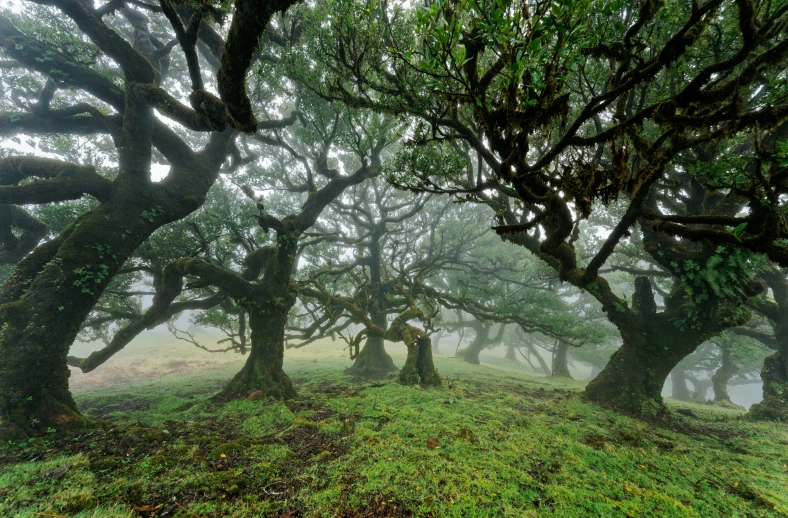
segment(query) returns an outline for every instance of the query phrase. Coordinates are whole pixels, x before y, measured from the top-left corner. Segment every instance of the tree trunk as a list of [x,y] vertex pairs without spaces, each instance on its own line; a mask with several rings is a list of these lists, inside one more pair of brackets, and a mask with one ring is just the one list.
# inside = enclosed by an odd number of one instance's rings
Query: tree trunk
[[[345,371],[347,374],[360,377],[373,379],[386,377],[397,369],[390,355],[385,351],[384,338],[380,336],[368,336],[364,345],[355,360],[353,365]],[[385,329],[388,325],[387,319],[384,313],[373,313],[371,319],[376,326]]]
[[201,206],[223,163],[232,132],[214,133],[203,152],[188,156],[180,152],[167,178],[158,184],[150,183],[150,135],[153,113],[151,109],[142,109],[129,120],[130,104],[123,128],[132,128],[119,151],[120,172],[113,182],[112,193],[99,207],[81,216],[51,241],[41,245],[16,265],[14,272],[0,289],[0,439],[81,427],[87,423],[79,413],[68,389],[69,370],[67,366],[68,350],[79,332],[80,326],[124,262],[154,231],[166,224],[183,218]]
[[618,327],[623,342],[600,374],[586,386],[585,394],[593,401],[641,416],[655,416],[665,411],[661,394],[668,376],[683,359],[696,350],[699,345],[727,327],[739,325],[731,316],[733,304],[722,305],[710,304],[704,310],[707,317],[699,320],[692,326],[681,328],[675,322],[686,315],[683,289],[675,290],[665,300],[665,311],[658,313],[650,281],[647,277],[639,276],[635,280],[635,290],[632,297],[633,308],[608,308],[608,316]]
[[404,385],[413,385],[418,383],[429,386],[441,386],[441,380],[434,366],[432,354],[431,341],[428,336],[419,336],[415,342],[409,345],[406,343],[408,351],[406,362],[399,374],[398,381]]
[[[380,241],[385,232],[385,225],[376,225],[371,233],[369,249],[370,257],[369,261],[371,288],[373,303],[370,312],[370,319],[375,326],[385,330],[389,325],[384,311],[387,304],[386,289],[381,283],[383,268],[382,263]],[[351,367],[344,372],[348,374],[366,378],[384,378],[397,369],[393,361],[385,349],[383,336],[369,336]]]
[[526,342],[526,347],[529,352],[534,355],[542,370],[546,377],[551,375],[550,368],[542,356],[533,344]]
[[552,363],[552,377],[562,377],[572,379],[568,365],[568,354],[569,344],[562,340],[559,340],[554,353]]
[[714,394],[714,401],[731,401],[728,392],[728,384],[737,371],[736,367],[731,360],[730,350],[726,347],[721,349],[722,355],[720,366],[711,377]]
[[692,353],[708,337],[681,331],[663,314],[652,314],[647,325],[632,325],[629,329],[621,331],[623,344],[611,357],[609,362],[598,376],[586,386],[585,393],[591,400],[620,410],[638,415],[653,416],[663,412],[663,401],[661,393],[668,376],[683,358]]
[[753,419],[788,421],[788,324],[779,321],[775,326],[775,336],[777,340],[777,351],[765,359],[761,374],[763,385],[763,399],[761,403],[756,404],[751,407],[749,414]]
[[670,373],[672,390],[671,391],[671,397],[680,401],[690,401],[691,397],[689,389],[687,385],[687,379],[686,372],[683,368],[677,367]]
[[[82,427],[87,423],[79,413],[69,391],[68,382],[70,374],[66,361],[70,347],[77,335],[81,324],[96,303],[106,286],[127,258],[159,226],[141,220],[140,215],[146,206],[127,203],[108,203],[81,217],[63,234],[68,235],[54,251],[45,244],[20,262],[11,278],[7,280],[0,298],[0,348],[3,357],[0,363],[0,435],[14,437],[43,433],[51,429],[61,430]],[[18,279],[18,273],[27,271],[30,263],[41,265],[41,270],[24,280]],[[27,282],[26,291],[17,293],[16,282]],[[38,255],[50,255],[42,260]]]
[[385,350],[383,337],[375,336],[369,336],[355,360],[353,365],[345,371],[347,374],[360,377],[373,379],[386,377],[392,372],[397,370],[391,357]]
[[290,399],[297,395],[290,379],[283,370],[284,350],[284,333],[288,313],[290,308],[277,307],[272,309],[269,305],[266,311],[250,310],[249,324],[251,331],[251,349],[250,354],[244,366],[224,388],[220,393],[220,397],[226,399],[242,397],[246,397],[251,393],[260,390],[266,396],[276,399]]
[[476,335],[473,341],[464,349],[459,350],[456,354],[456,357],[463,358],[466,362],[477,365],[480,365],[479,355],[487,346],[491,326],[490,326],[478,321],[473,325]]
[[518,358],[517,357],[515,348],[513,345],[509,344],[506,351],[505,358],[507,360],[516,363],[520,363]]
[[299,233],[295,230],[287,231],[278,231],[277,240],[276,255],[266,268],[262,282],[254,288],[254,297],[250,300],[237,300],[238,304],[248,311],[251,336],[251,352],[243,368],[220,392],[219,397],[226,399],[247,396],[251,393],[260,390],[267,396],[277,399],[289,399],[297,395],[290,379],[283,370],[284,350],[284,337],[290,310],[296,302],[298,289],[296,284],[291,281],[292,272],[295,264]]

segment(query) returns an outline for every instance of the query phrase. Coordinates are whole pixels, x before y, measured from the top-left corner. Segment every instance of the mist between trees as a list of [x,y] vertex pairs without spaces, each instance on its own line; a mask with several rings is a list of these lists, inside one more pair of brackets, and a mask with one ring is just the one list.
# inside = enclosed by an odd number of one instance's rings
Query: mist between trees
[[[69,393],[70,367],[89,374],[145,332],[166,329],[198,348],[245,355],[245,365],[214,398],[221,403],[257,392],[282,400],[298,395],[282,364],[286,351],[331,339],[345,345],[351,375],[367,378],[395,376],[402,385],[442,386],[434,355],[453,355],[475,365],[489,348],[544,375],[589,378],[584,394],[590,401],[641,417],[663,416],[666,381],[673,398],[730,404],[731,387],[763,381],[763,400],[749,410],[754,419],[784,419],[788,412],[788,238],[784,214],[788,186],[788,112],[786,71],[788,4],[762,0],[663,0],[443,1],[421,4],[369,1],[179,2],[50,0],[25,2],[0,12],[0,424],[0,436],[13,439],[88,426]],[[405,346],[406,362],[398,369],[386,350],[386,342]],[[99,341],[101,347],[84,355],[69,354],[74,341]],[[204,343],[188,326],[223,332],[222,339]]]

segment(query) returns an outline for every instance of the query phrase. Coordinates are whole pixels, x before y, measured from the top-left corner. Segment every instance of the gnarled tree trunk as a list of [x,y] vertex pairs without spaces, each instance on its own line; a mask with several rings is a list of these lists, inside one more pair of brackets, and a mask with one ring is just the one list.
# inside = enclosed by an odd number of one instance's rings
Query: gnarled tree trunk
[[664,411],[661,393],[668,376],[682,360],[697,349],[702,343],[723,330],[743,322],[741,314],[738,321],[732,315],[732,302],[721,304],[712,301],[702,310],[707,316],[682,329],[677,324],[678,317],[686,317],[686,310],[683,306],[685,291],[677,290],[665,299],[665,311],[658,313],[650,281],[647,277],[640,276],[635,279],[635,291],[632,298],[633,309],[623,308],[614,318],[623,340],[622,346],[615,352],[602,372],[586,386],[585,394],[592,400],[640,416],[654,416]]
[[276,254],[266,268],[262,282],[252,288],[252,296],[247,300],[236,299],[237,303],[249,312],[249,325],[251,333],[251,351],[244,366],[224,388],[218,396],[225,398],[234,397],[244,397],[253,392],[260,390],[267,396],[277,399],[289,399],[297,395],[290,379],[283,369],[285,332],[289,313],[296,301],[298,289],[295,283],[291,281],[291,275],[295,264],[299,231],[286,228],[277,232],[277,241]]
[[774,293],[775,304],[763,304],[757,309],[771,320],[774,331],[774,343],[770,346],[777,348],[775,352],[765,359],[761,374],[761,378],[763,382],[763,398],[762,402],[752,406],[749,413],[752,418],[759,419],[788,421],[788,280],[783,270],[775,268],[763,272],[762,276]]
[[622,346],[616,351],[600,374],[586,386],[585,394],[592,400],[636,415],[653,416],[663,411],[662,389],[669,375],[683,358],[692,353],[709,336],[699,331],[682,330],[677,327],[668,311],[657,313],[651,284],[648,278],[642,276],[635,279],[635,292],[633,296],[633,310],[625,309],[616,315],[616,323],[623,340]]
[[[396,371],[396,367],[391,357],[386,351],[384,345],[384,338],[380,336],[368,336],[364,345],[355,360],[353,365],[345,371],[348,374],[355,376],[374,379],[386,377],[394,371]],[[387,321],[385,315],[373,315],[372,320],[375,325],[385,329],[387,326]]]
[[440,378],[434,366],[431,345],[429,336],[424,335],[418,337],[415,341],[410,343],[406,339],[406,345],[408,349],[408,353],[405,364],[399,374],[398,381],[402,384],[407,385],[411,385],[419,383],[430,386],[440,386],[441,382]]
[[780,318],[775,325],[775,336],[777,344],[777,351],[765,359],[761,374],[761,378],[763,382],[763,400],[759,403],[752,406],[749,413],[751,417],[758,419],[788,421],[788,323],[783,322],[784,318]]
[[[148,193],[131,194],[120,188],[114,199],[81,217],[52,242],[42,245],[18,264],[12,276],[3,284],[0,298],[0,435],[16,437],[83,426],[85,421],[78,411],[68,389],[69,369],[66,362],[70,347],[79,332],[80,324],[88,315],[109,282],[125,261],[142,242],[163,224],[186,215],[200,205],[203,199],[197,196],[179,205],[160,200]],[[212,180],[201,194],[206,194]],[[146,211],[154,216],[144,217]]]
[[572,379],[572,378],[568,365],[568,350],[570,346],[568,343],[562,340],[558,340],[554,353],[552,361],[552,377],[560,377]]
[[622,334],[623,344],[611,357],[610,361],[600,374],[587,385],[585,392],[590,399],[636,415],[656,415],[662,411],[662,389],[669,374],[683,358],[692,353],[703,340],[695,341],[684,340],[678,330],[672,331],[669,322],[659,332],[649,333]]
[[711,380],[714,393],[714,401],[731,401],[728,391],[728,385],[731,379],[735,374],[737,370],[731,359],[731,354],[729,349],[726,347],[721,349],[722,353],[721,364],[712,376]]
[[516,350],[514,346],[508,343],[506,353],[504,358],[509,361],[516,363],[520,363],[518,357],[517,359]]
[[491,326],[487,324],[478,321],[474,321],[473,328],[476,334],[474,340],[465,348],[459,350],[455,356],[461,358],[470,364],[480,365],[479,354],[487,347],[488,343]]
[[285,308],[283,304],[263,304],[261,310],[250,310],[249,321],[251,332],[251,351],[244,366],[223,389],[218,396],[225,398],[245,397],[259,389],[265,396],[277,399],[290,399],[297,395],[290,379],[283,369],[284,351],[284,333],[289,307]]

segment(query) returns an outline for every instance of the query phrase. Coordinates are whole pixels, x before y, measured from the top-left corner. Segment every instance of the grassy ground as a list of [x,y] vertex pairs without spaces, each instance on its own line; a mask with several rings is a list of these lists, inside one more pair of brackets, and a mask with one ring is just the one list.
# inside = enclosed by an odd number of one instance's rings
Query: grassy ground
[[526,368],[489,358],[487,366],[472,366],[451,358],[435,359],[445,383],[441,390],[401,386],[392,381],[361,383],[341,374],[347,363],[339,349],[322,349],[317,362],[315,349],[293,353],[285,366],[299,390],[299,399],[288,403],[260,400],[212,406],[206,401],[237,368],[237,362],[221,363],[210,369],[124,378],[110,385],[76,384],[76,397],[82,409],[103,424],[92,432],[70,438],[53,437],[0,450],[0,517],[143,517],[444,516],[448,517],[629,516],[788,516],[788,426],[747,422],[739,411],[695,405],[675,405],[673,418],[662,423],[641,422],[587,403],[579,396],[580,383],[554,381],[526,374]]

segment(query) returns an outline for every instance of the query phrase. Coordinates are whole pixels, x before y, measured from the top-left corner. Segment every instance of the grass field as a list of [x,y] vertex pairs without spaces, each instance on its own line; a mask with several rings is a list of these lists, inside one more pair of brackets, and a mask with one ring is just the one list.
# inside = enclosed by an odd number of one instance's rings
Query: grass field
[[[96,429],[76,437],[59,437],[55,430],[49,439],[10,445],[0,451],[0,517],[146,517],[445,516],[449,517],[540,516],[647,517],[788,516],[788,425],[750,423],[739,410],[671,403],[672,417],[658,423],[635,420],[585,402],[579,393],[582,383],[538,378],[523,367],[489,355],[484,366],[472,366],[454,358],[438,357],[435,363],[444,380],[443,389],[404,388],[393,381],[361,382],[341,373],[349,364],[340,347],[329,343],[289,352],[285,367],[300,392],[296,401],[243,400],[213,405],[208,400],[244,361],[239,357],[179,352],[178,345],[155,349],[156,343],[139,347],[91,378],[74,375],[73,387],[81,410],[99,422]],[[395,361],[402,365],[402,349],[393,349]]]

